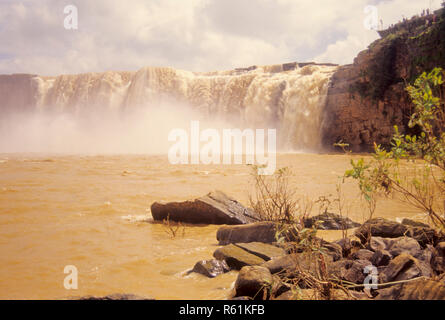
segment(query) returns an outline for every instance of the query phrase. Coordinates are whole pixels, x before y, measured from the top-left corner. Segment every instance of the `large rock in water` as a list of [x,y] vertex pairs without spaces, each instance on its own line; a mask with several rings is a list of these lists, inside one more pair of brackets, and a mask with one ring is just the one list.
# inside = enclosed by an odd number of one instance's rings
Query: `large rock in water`
[[261,222],[252,224],[239,226],[229,226],[221,227],[217,232],[217,239],[220,245],[225,245],[233,243],[248,243],[253,242],[272,243],[276,241],[277,227],[275,223],[271,222]]
[[194,267],[191,271],[196,273],[201,274],[209,278],[213,278],[219,275],[230,271],[230,269],[226,262],[223,260],[218,260],[214,259],[212,260],[203,260],[196,263]]
[[220,225],[224,224],[231,225],[235,225],[251,223],[257,221],[256,213],[249,209],[244,207],[237,201],[229,197],[221,191],[215,191],[193,201],[177,202],[173,202],[164,204],[155,202],[151,207],[153,219],[157,221],[162,221],[168,219],[172,221],[194,224],[211,224]]

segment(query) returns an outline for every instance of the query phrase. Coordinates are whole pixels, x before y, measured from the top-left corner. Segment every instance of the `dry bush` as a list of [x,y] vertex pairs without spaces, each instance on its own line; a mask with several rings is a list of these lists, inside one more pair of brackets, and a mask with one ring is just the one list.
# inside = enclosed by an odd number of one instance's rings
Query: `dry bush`
[[173,239],[174,239],[179,236],[184,237],[186,231],[186,227],[180,223],[170,221],[170,214],[166,217],[168,218],[163,220],[164,231]]

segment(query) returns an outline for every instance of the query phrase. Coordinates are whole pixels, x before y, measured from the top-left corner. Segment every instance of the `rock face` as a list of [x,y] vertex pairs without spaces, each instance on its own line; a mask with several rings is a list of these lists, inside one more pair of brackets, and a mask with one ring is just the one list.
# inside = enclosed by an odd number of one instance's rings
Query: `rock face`
[[226,245],[232,243],[246,243],[255,242],[272,243],[276,241],[276,224],[271,222],[260,222],[252,224],[239,226],[229,226],[221,227],[217,232],[217,239],[220,245]]
[[361,224],[357,223],[346,217],[343,217],[339,215],[331,213],[323,213],[323,214],[316,216],[308,218],[304,221],[305,228],[310,228],[316,225],[318,230],[344,230],[359,227]]
[[193,201],[179,202],[174,202],[163,204],[155,202],[151,207],[152,216],[155,221],[162,221],[168,218],[172,221],[194,224],[210,224],[221,225],[219,224],[236,225],[249,223],[257,221],[256,214],[250,209],[244,207],[237,201],[231,198],[219,191],[215,191],[203,197]]
[[445,40],[443,36],[445,29],[444,8],[437,14],[437,23],[426,25],[426,20],[432,19],[432,15],[426,17],[416,18],[406,23],[397,25],[392,32],[383,32],[384,37],[371,44],[368,49],[359,54],[352,65],[341,66],[332,78],[327,98],[322,133],[324,147],[331,148],[335,142],[342,141],[349,144],[353,151],[369,151],[372,147],[374,142],[387,146],[393,133],[393,126],[397,124],[402,133],[411,132],[408,126],[408,117],[411,113],[411,101],[405,89],[405,82],[411,82],[424,71],[428,71],[435,67],[445,67]]

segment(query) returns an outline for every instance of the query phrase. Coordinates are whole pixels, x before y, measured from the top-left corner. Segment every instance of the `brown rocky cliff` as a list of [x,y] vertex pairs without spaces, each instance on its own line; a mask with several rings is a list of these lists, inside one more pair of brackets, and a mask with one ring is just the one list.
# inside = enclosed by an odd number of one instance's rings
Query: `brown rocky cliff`
[[359,54],[352,65],[341,66],[332,78],[328,94],[325,111],[322,136],[325,147],[332,148],[334,143],[342,141],[349,144],[353,151],[370,151],[374,143],[387,145],[393,133],[393,126],[397,124],[403,133],[411,130],[407,126],[413,106],[405,88],[417,78],[423,71],[429,71],[435,67],[445,68],[445,9],[436,11],[436,16],[415,17],[397,25],[382,33],[385,37],[371,44],[368,49]]

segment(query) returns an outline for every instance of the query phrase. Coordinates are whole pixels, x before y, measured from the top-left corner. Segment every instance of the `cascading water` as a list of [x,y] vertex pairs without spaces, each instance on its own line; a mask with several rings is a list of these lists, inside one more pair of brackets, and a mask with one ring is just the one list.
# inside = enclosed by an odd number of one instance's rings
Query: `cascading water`
[[[256,67],[219,72],[197,73],[169,68],[151,67],[143,68],[136,72],[116,72],[94,73],[48,77],[32,76],[31,82],[33,90],[34,109],[44,113],[57,112],[78,115],[83,115],[116,112],[124,115],[134,110],[159,110],[165,104],[189,107],[205,118],[223,121],[232,127],[258,129],[277,128],[279,147],[280,151],[317,150],[320,146],[320,131],[323,107],[325,103],[329,81],[337,67],[311,64],[300,67],[296,63],[292,68],[287,68],[283,65]],[[8,103],[14,105],[10,96]],[[173,119],[176,114],[169,114]]]

